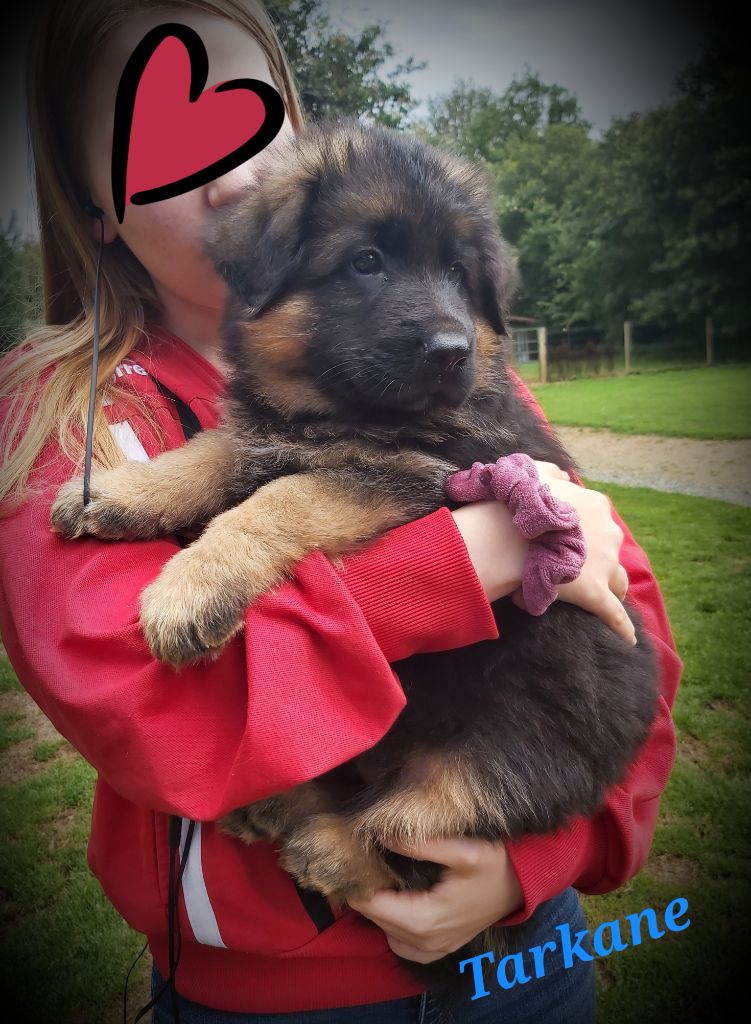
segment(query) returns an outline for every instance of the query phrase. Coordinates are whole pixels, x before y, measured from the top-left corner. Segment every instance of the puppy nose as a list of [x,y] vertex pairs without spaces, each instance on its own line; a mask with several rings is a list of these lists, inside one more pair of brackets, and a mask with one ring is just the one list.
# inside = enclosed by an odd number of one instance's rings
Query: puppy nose
[[456,369],[463,365],[470,352],[469,340],[464,334],[456,333],[439,332],[432,336],[424,347],[424,357],[431,367],[440,372]]

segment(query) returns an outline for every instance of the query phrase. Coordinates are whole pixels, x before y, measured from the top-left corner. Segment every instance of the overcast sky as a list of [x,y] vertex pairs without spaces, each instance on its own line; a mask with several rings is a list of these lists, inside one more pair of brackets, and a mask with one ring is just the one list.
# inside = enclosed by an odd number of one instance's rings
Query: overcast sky
[[424,102],[416,113],[424,112],[427,96],[448,92],[456,78],[472,79],[478,84],[502,93],[515,74],[523,74],[526,63],[546,81],[562,85],[578,95],[585,118],[602,131],[614,117],[647,108],[668,99],[677,70],[699,53],[705,32],[700,4],[656,0],[460,0],[329,0],[329,9],[336,18],[356,29],[373,22],[386,22],[388,39],[405,55],[430,62],[427,68],[410,76],[414,96]]
[[[418,61],[428,60],[428,68],[409,76],[414,97],[422,102],[416,113],[426,112],[426,97],[448,92],[459,77],[500,92],[528,65],[546,81],[562,85],[577,95],[584,115],[601,132],[614,117],[653,107],[669,98],[676,73],[700,52],[706,33],[701,5],[673,0],[460,0],[330,0],[326,3],[334,20],[353,32],[375,21],[386,25],[386,36],[403,59],[411,55]],[[23,45],[19,36],[13,53],[4,58],[3,112],[0,177],[0,220],[5,224],[14,208],[22,232],[36,232],[30,196],[22,85]]]

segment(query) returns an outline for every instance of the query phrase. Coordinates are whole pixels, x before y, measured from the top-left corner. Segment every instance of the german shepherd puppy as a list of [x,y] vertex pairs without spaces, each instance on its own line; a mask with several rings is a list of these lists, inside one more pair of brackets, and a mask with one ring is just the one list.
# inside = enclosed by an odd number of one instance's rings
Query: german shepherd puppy
[[[223,330],[224,355],[230,371],[223,423],[149,463],[134,462],[92,475],[92,503],[83,508],[80,479],[63,486],[52,510],[52,525],[66,534],[148,538],[203,529],[199,539],[174,556],[142,596],[142,622],[152,653],[175,667],[215,656],[243,625],[247,605],[291,574],[296,563],[315,548],[333,559],[367,544],[386,531],[448,505],[443,485],[450,472],[519,451],[573,470],[572,458],[518,395],[507,373],[502,342],[514,264],[499,235],[487,179],[477,167],[400,133],[348,121],[306,128],[281,152],[265,160],[251,194],[218,218],[207,248],[232,289]],[[260,838],[279,844],[282,864],[302,884],[340,902],[384,888],[429,888],[440,876],[442,867],[385,851],[387,842],[467,836],[498,840],[548,831],[599,809],[607,789],[624,778],[656,712],[656,659],[632,606],[639,644],[632,648],[593,615],[562,601],[535,618],[504,597],[492,606],[501,637],[460,649],[414,656],[395,665],[408,703],[386,737],[365,753],[320,778],[231,813],[224,825],[248,843]],[[452,955],[427,965],[403,961],[420,981],[454,999],[468,996],[472,980],[458,971],[458,961],[490,949],[506,955],[509,935],[494,927]]]

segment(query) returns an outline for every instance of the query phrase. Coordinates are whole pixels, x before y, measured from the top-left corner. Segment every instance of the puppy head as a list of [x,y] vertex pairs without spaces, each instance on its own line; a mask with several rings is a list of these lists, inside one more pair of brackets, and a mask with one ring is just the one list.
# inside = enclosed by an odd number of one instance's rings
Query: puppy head
[[276,386],[293,378],[308,404],[313,393],[325,404],[394,413],[460,406],[472,392],[485,364],[498,363],[508,303],[516,278],[514,261],[499,235],[486,176],[473,164],[431,148],[405,134],[347,121],[307,128],[261,164],[255,184],[242,201],[217,215],[207,242],[208,251],[233,291],[232,318],[241,320],[241,331],[233,330],[229,358],[252,366],[256,375],[273,370]]

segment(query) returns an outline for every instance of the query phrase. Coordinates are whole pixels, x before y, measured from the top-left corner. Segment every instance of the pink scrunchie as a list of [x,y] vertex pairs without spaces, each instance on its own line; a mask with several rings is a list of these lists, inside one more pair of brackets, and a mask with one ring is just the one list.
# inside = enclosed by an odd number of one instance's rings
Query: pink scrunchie
[[484,500],[499,500],[511,510],[513,524],[530,543],[525,561],[521,589],[514,592],[512,599],[516,605],[534,615],[542,615],[557,597],[556,586],[573,581],[580,573],[585,560],[586,548],[577,513],[572,506],[555,498],[547,484],[540,484],[534,461],[527,454],[515,453],[488,464],[475,462],[469,470],[458,471],[447,477],[444,491],[454,501],[468,502]]

